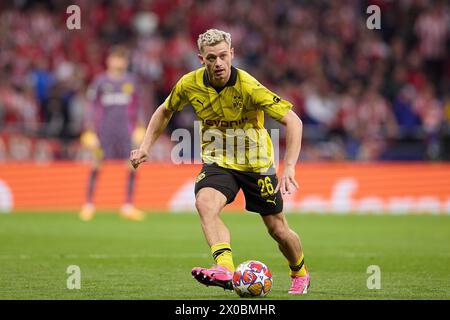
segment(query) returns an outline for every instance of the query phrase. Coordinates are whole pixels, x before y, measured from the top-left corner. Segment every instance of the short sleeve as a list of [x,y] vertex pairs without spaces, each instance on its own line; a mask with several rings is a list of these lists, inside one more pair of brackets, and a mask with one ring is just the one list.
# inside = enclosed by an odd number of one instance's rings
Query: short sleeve
[[185,90],[183,88],[184,78],[183,76],[176,84],[173,88],[171,92],[164,102],[166,109],[173,112],[177,112],[182,110],[185,106],[189,104],[189,101],[186,96]]
[[252,96],[253,102],[257,108],[263,111],[272,118],[278,121],[282,119],[289,111],[294,106],[290,102],[281,98],[277,95],[259,83],[257,82],[254,87],[252,91]]

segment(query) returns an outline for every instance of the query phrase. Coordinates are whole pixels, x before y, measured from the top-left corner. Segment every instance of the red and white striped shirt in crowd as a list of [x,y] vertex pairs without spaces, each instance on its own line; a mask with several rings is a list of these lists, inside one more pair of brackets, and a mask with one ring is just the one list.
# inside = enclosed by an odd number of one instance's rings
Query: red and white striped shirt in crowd
[[419,49],[423,57],[427,59],[441,59],[446,57],[446,41],[449,34],[450,18],[448,12],[439,10],[438,8],[434,8],[432,11],[422,14],[417,20],[415,26],[415,31],[420,40]]

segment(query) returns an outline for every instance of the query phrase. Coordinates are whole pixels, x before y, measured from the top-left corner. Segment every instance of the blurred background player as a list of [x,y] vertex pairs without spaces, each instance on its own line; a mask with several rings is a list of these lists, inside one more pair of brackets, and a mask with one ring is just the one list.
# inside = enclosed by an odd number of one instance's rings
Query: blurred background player
[[[110,51],[106,61],[107,69],[105,73],[98,75],[88,89],[88,98],[90,102],[86,118],[85,130],[81,136],[81,144],[92,151],[92,168],[89,177],[86,202],[80,213],[80,218],[85,221],[91,220],[95,212],[93,197],[100,168],[103,160],[124,160],[128,159],[132,144],[139,144],[146,130],[139,124],[138,99],[136,84],[132,75],[128,72],[129,60],[129,52],[124,46],[113,46]],[[144,213],[136,208],[132,204],[135,182],[135,171],[128,165],[129,169],[124,204],[120,210],[120,214],[123,218],[133,220],[140,220],[144,219]]]

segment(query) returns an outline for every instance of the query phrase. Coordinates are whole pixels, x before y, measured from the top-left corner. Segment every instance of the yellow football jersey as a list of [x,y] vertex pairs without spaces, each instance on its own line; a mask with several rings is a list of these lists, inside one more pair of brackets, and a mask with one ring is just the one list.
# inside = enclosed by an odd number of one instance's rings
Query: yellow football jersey
[[282,119],[292,107],[291,103],[282,99],[262,85],[253,77],[245,71],[232,67],[230,79],[223,88],[213,88],[209,82],[206,69],[203,67],[186,74],[178,81],[165,101],[165,107],[169,110],[175,112],[180,111],[186,106],[191,105],[201,123],[201,139],[202,161],[206,163],[216,163],[220,166],[247,172],[265,172],[274,165],[274,157],[273,146],[269,135],[264,126],[264,112],[276,120]]

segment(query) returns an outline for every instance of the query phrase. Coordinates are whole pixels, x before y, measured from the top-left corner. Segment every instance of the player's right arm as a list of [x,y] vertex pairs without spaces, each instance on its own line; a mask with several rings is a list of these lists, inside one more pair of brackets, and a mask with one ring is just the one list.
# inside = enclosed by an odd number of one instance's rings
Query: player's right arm
[[143,162],[147,160],[149,153],[149,151],[155,142],[167,126],[174,112],[166,108],[165,103],[162,103],[156,110],[153,114],[150,120],[143,140],[139,148],[131,151],[130,159],[131,163],[135,169]]

